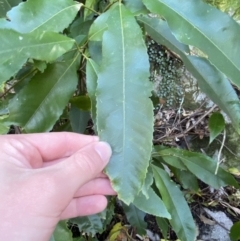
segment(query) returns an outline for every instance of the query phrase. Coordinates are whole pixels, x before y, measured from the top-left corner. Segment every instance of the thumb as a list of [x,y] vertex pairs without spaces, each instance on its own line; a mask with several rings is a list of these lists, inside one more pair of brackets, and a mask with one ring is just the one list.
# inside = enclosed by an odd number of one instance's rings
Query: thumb
[[59,195],[61,199],[63,195],[67,195],[64,197],[72,198],[78,189],[84,184],[97,176],[105,167],[109,161],[110,157],[112,153],[111,149],[108,143],[102,142],[93,142],[72,155],[64,161],[60,162],[55,165],[47,167],[47,169],[49,168],[50,173],[47,172],[47,179],[54,185],[53,189],[55,189],[55,195]]

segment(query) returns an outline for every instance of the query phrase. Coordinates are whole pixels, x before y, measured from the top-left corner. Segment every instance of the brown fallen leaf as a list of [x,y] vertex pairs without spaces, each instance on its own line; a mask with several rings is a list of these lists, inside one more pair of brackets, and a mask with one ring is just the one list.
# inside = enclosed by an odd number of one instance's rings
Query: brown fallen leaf
[[210,219],[209,219],[203,215],[201,213],[200,215],[200,219],[204,224],[211,225],[215,225],[216,223],[216,222]]

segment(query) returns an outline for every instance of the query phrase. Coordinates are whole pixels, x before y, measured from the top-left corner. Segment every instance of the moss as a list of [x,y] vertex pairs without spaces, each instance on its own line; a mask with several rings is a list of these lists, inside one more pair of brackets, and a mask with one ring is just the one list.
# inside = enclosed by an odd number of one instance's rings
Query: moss
[[154,82],[156,87],[155,91],[160,100],[160,103],[168,107],[174,107],[179,106],[183,98],[184,92],[182,87],[181,78],[183,69],[183,65],[182,61],[177,58],[169,51],[163,46],[158,44],[152,39],[148,39],[147,45],[148,49],[149,58],[151,66],[151,75],[150,80]]

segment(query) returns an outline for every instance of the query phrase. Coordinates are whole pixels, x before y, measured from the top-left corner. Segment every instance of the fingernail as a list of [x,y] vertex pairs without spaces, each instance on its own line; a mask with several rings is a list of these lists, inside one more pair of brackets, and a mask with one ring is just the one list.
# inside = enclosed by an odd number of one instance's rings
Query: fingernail
[[99,142],[95,145],[95,149],[96,151],[104,162],[108,162],[112,153],[112,152],[111,148],[109,144],[105,142]]

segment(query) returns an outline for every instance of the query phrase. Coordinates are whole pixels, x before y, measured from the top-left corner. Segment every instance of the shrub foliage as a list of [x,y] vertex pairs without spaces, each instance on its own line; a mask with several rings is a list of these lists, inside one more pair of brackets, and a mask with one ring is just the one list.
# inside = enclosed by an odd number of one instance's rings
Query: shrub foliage
[[[113,154],[106,171],[130,222],[140,233],[144,233],[143,222],[144,212],[155,215],[164,233],[164,228],[169,223],[180,239],[186,241],[194,241],[196,233],[195,225],[188,205],[182,193],[165,170],[167,166],[186,173],[190,179],[184,181],[197,192],[197,178],[215,188],[229,185],[238,187],[237,183],[231,175],[220,167],[216,176],[217,163],[206,155],[162,146],[152,146],[153,121],[153,104],[150,98],[154,87],[150,79],[150,60],[157,56],[156,62],[159,69],[164,70],[161,50],[148,51],[146,42],[149,37],[156,43],[164,46],[180,57],[186,67],[198,81],[200,87],[229,117],[237,133],[240,133],[240,103],[232,85],[240,86],[240,46],[239,42],[240,26],[228,15],[202,1],[177,0],[89,0],[83,1],[63,0],[59,1],[49,0],[2,0],[0,4],[0,131],[3,135],[8,132],[9,126],[18,126],[23,133],[56,131],[71,131],[82,133],[86,127],[90,112],[94,125],[94,129],[101,139],[110,143]],[[72,220],[80,229],[92,235],[103,232],[113,213],[113,201],[110,200],[108,209],[100,214]],[[51,240],[60,240],[65,235],[67,241],[72,239],[64,222],[60,222]],[[224,123],[215,128],[219,115],[216,115],[210,129],[215,137],[224,127]],[[193,46],[201,50],[206,57],[192,56],[189,46]],[[162,96],[166,91],[160,90]],[[193,188],[192,182],[196,184]]]

